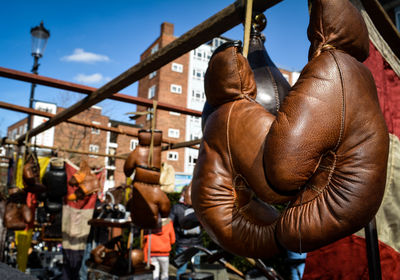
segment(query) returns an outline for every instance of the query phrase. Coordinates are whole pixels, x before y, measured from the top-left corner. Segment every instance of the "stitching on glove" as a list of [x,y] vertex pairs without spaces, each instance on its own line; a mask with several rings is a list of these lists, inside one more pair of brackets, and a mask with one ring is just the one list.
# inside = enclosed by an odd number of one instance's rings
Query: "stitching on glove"
[[334,149],[332,150],[336,151],[341,143],[344,131],[344,127],[345,109],[345,98],[344,85],[344,81],[341,69],[339,66],[339,64],[334,52],[330,51],[328,51],[331,55],[336,63],[340,78],[341,85],[342,103],[341,125],[339,136],[337,143]]

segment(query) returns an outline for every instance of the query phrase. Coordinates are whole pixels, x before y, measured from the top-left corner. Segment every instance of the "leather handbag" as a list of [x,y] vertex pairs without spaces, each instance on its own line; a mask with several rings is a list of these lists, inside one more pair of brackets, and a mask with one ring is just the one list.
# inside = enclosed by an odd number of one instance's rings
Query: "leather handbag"
[[4,218],[4,226],[9,229],[14,230],[21,230],[25,229],[26,225],[27,224],[33,221],[33,214],[30,208],[26,204],[26,193],[22,190],[17,190],[16,192],[12,191],[12,193],[8,199],[6,204]]

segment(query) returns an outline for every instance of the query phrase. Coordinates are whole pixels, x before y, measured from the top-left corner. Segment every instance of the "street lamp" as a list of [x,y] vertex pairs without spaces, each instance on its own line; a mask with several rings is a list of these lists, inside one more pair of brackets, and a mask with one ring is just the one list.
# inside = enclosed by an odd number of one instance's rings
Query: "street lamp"
[[[42,57],[47,43],[47,41],[50,36],[50,32],[44,26],[42,21],[39,26],[33,27],[30,32],[32,41],[31,48],[31,53],[34,59],[34,63],[31,72],[34,74],[38,74],[38,70],[39,66],[38,60]],[[32,83],[31,88],[29,104],[29,108],[33,108],[34,94],[36,84]],[[29,113],[28,120],[28,125],[27,123],[28,132],[31,128],[31,116]]]

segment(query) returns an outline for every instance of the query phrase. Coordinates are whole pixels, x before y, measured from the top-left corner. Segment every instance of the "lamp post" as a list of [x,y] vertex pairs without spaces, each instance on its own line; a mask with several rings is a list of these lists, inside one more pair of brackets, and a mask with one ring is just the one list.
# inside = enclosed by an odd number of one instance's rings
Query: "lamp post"
[[[38,62],[43,55],[47,42],[47,41],[50,36],[50,32],[44,26],[42,21],[39,26],[33,27],[30,32],[32,41],[31,48],[31,53],[34,59],[34,63],[31,72],[38,75],[38,69],[40,65]],[[36,84],[32,83],[31,88],[29,104],[29,108],[33,108],[34,95]],[[31,128],[31,124],[32,116],[33,115],[29,114],[28,118],[27,128],[28,132]]]

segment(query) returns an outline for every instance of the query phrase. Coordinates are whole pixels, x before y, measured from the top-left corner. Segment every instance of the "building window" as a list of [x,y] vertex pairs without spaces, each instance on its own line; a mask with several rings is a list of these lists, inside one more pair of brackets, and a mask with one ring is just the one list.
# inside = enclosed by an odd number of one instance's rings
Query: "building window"
[[153,71],[153,72],[149,74],[149,79],[151,79],[155,77],[157,73],[157,71]]
[[170,90],[173,94],[174,93],[181,94],[182,92],[182,87],[180,85],[172,84],[171,83]]
[[199,50],[196,50],[195,48],[194,53],[194,58],[201,60],[203,57],[203,53],[204,55],[203,51]]
[[395,8],[395,14],[396,26],[399,31],[400,31],[400,6],[399,6]]
[[[100,129],[93,127],[91,129],[91,133],[94,134],[100,134]],[[94,121],[92,121],[92,124],[96,125],[100,125],[100,122]]]
[[155,95],[156,91],[156,85],[154,85],[150,87],[148,91],[148,99],[152,99]]
[[[90,144],[89,147],[89,152],[96,153],[100,152],[99,151],[99,147],[98,145]],[[91,157],[98,157],[95,155],[88,155]]]
[[201,117],[190,116],[190,119],[191,125],[195,125],[199,126],[201,123]]
[[179,156],[178,157],[178,152],[169,151],[167,154],[167,160],[176,161],[178,160]]
[[146,114],[146,120],[148,121],[152,119],[152,113],[149,112],[152,112],[152,109],[148,108],[147,110],[148,114]]
[[[115,157],[108,157],[107,164],[110,167],[115,167]],[[108,154],[109,153],[111,155],[115,155],[116,153],[116,149],[114,148],[109,148]]]
[[183,65],[181,64],[176,63],[172,63],[171,69],[172,71],[182,73],[183,71]]
[[131,140],[130,141],[130,150],[133,151],[138,145],[138,141],[137,139],[133,139]]
[[194,155],[189,155],[189,161],[188,163],[190,166],[194,166],[195,165],[197,161],[197,157],[193,156]]
[[169,130],[168,128],[168,137],[175,138],[179,138],[180,134],[180,133],[179,129],[174,129],[170,128]]
[[201,139],[201,134],[197,132],[198,133],[194,132],[191,132],[190,135],[190,141],[195,140]]
[[196,79],[200,80],[204,79],[205,72],[201,70],[197,69],[193,69],[193,78]]
[[219,38],[215,38],[213,41],[213,47],[216,48],[223,44],[225,41],[226,43],[226,40]]
[[153,54],[159,50],[159,46],[157,43],[151,50],[151,54]]
[[201,102],[205,102],[205,93],[203,91],[199,90],[192,90],[192,100],[194,101]]
[[106,177],[107,175],[107,180],[114,180],[114,172],[116,172],[112,169],[107,169],[107,173]]

